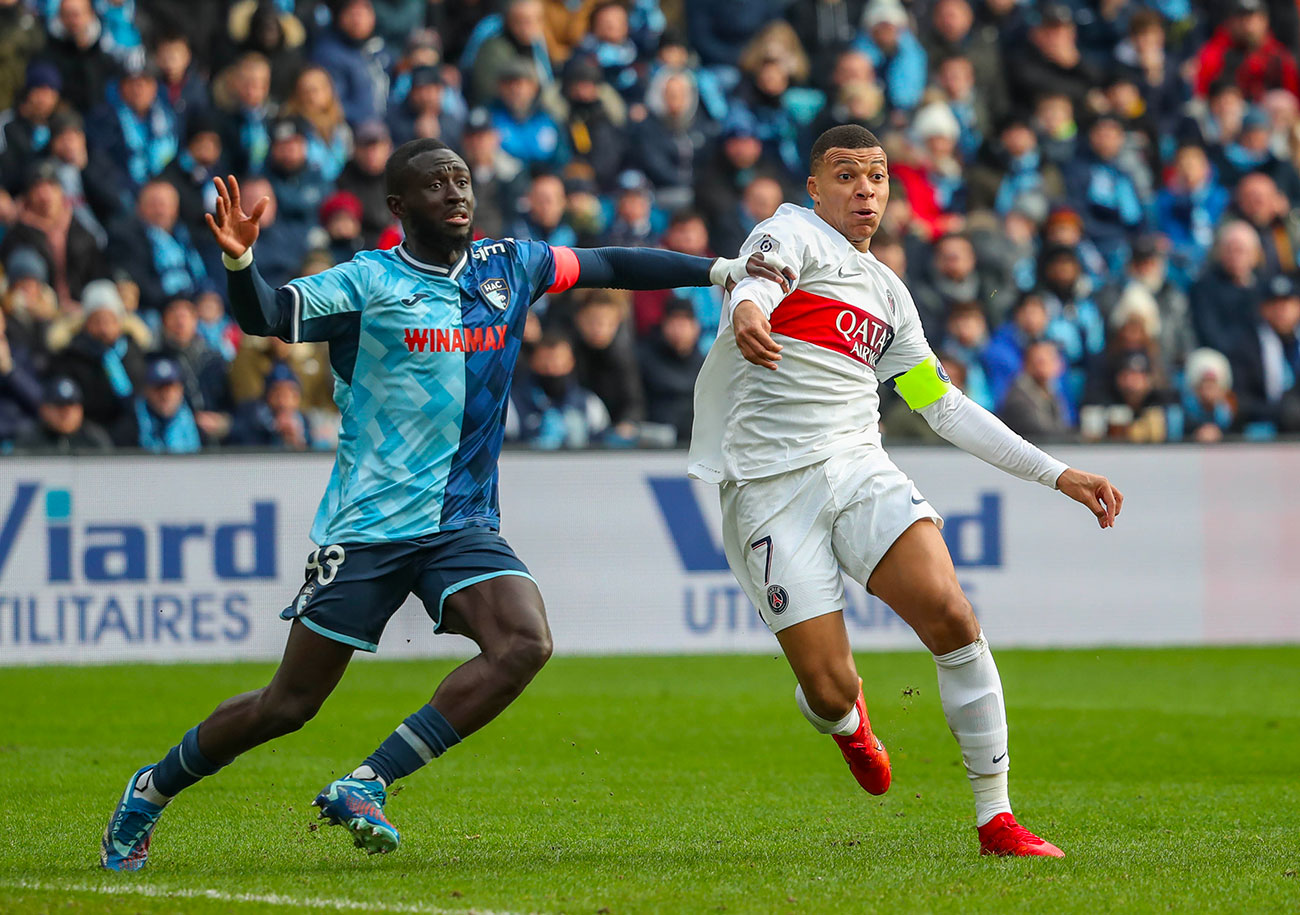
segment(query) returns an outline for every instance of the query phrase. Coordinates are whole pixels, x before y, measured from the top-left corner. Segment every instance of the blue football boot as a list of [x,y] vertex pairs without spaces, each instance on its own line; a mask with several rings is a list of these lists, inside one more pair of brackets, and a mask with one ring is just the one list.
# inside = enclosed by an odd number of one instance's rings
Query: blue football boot
[[118,871],[135,871],[143,867],[147,861],[149,847],[153,830],[164,808],[135,795],[135,787],[140,777],[153,768],[152,764],[139,769],[131,778],[107,825],[102,839],[100,864],[103,868]]
[[312,803],[321,810],[320,818],[329,820],[333,825],[342,825],[350,832],[357,847],[365,849],[369,854],[388,853],[396,850],[400,841],[400,834],[384,815],[383,806],[386,800],[386,792],[382,781],[345,777],[334,781],[324,788]]

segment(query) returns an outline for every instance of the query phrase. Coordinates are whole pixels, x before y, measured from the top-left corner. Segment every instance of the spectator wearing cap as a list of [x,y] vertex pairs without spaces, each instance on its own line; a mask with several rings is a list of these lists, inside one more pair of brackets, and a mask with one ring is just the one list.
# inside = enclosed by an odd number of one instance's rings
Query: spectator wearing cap
[[1270,175],[1288,200],[1300,200],[1300,177],[1290,162],[1277,156],[1271,148],[1272,124],[1268,113],[1261,108],[1251,107],[1243,115],[1240,132],[1230,141],[1220,147],[1217,153],[1216,165],[1220,178],[1226,186],[1233,187],[1247,174],[1258,171]]
[[1252,327],[1240,333],[1229,352],[1241,419],[1247,433],[1266,436],[1300,431],[1300,338],[1296,335],[1300,327],[1300,291],[1289,276],[1279,275],[1272,278],[1265,288],[1256,319]]
[[870,57],[877,73],[884,83],[887,99],[892,110],[911,111],[919,105],[927,82],[927,57],[924,47],[912,32],[910,17],[899,0],[871,0],[863,15],[860,33],[854,45]]
[[8,339],[31,355],[38,372],[42,372],[47,361],[46,335],[59,310],[57,297],[48,283],[49,274],[46,262],[35,249],[28,247],[15,247],[5,258],[4,267],[6,288],[0,300],[0,308],[6,316]]
[[502,149],[500,133],[486,109],[473,109],[467,118],[462,145],[463,156],[472,176],[476,202],[474,218],[477,229],[486,237],[498,238],[507,233],[507,226],[515,217],[515,201],[527,193],[528,177],[521,162]]
[[470,60],[462,60],[462,67],[469,67],[471,104],[485,106],[490,104],[499,91],[503,76],[507,71],[520,72],[527,69],[538,83],[551,81],[550,59],[547,51],[544,22],[544,4],[539,0],[509,0],[504,7],[498,32],[484,41]]
[[213,182],[213,177],[229,174],[225,159],[219,118],[211,112],[204,110],[194,110],[186,120],[184,142],[176,157],[164,170],[161,177],[177,190],[180,219],[197,242],[207,234],[203,215],[215,211],[216,192]]
[[280,362],[273,365],[265,379],[262,398],[242,403],[232,422],[229,444],[302,451],[315,447],[310,422],[302,410],[302,388],[297,376],[288,364]]
[[308,66],[297,76],[291,96],[282,107],[280,114],[284,117],[297,119],[307,144],[307,160],[326,182],[334,182],[348,159],[352,146],[352,135],[344,116],[344,110],[335,91],[334,83],[328,70],[320,66]]
[[[387,130],[378,120],[358,126],[356,133],[356,145],[352,156],[337,180],[337,188],[353,195],[361,202],[363,238],[366,247],[374,247],[382,230],[395,222],[387,206],[387,190],[384,178],[384,169],[394,147]],[[476,186],[476,198],[480,189]]]
[[1007,213],[1026,194],[1038,195],[1045,200],[1060,199],[1064,193],[1064,181],[1060,168],[1042,155],[1037,135],[1027,121],[1013,117],[1005,122],[998,133],[984,144],[977,159],[968,171],[968,206],[973,210],[992,208],[1001,214]]
[[174,186],[159,177],[146,183],[140,192],[134,216],[121,220],[111,229],[108,256],[115,269],[123,270],[139,287],[139,305],[142,312],[158,314],[166,300],[179,295],[193,296],[209,282],[206,269],[188,230],[179,218],[179,196]]
[[1129,239],[1143,229],[1145,222],[1145,213],[1135,180],[1120,159],[1125,140],[1123,128],[1112,116],[1102,116],[1089,127],[1087,146],[1064,171],[1068,197],[1083,217],[1086,234],[1096,245],[1106,263],[1107,274],[1118,272],[1127,258]]
[[228,99],[225,107],[223,132],[223,148],[231,168],[241,174],[255,174],[262,170],[270,146],[269,127],[275,108],[270,102],[271,68],[265,56],[255,52],[247,52],[238,58],[235,63],[224,72],[214,93],[215,97]]
[[1268,89],[1282,88],[1300,97],[1300,74],[1293,54],[1271,32],[1267,5],[1263,0],[1231,0],[1227,17],[1199,52],[1194,87],[1197,96],[1206,96],[1210,86],[1223,77],[1234,81],[1248,101],[1257,103]]
[[689,443],[693,420],[693,394],[696,379],[703,364],[704,355],[700,348],[701,329],[692,303],[682,298],[670,297],[664,305],[661,320],[638,344],[638,359],[644,384],[646,407],[646,420],[674,427],[677,444]]
[[638,47],[630,38],[629,11],[622,0],[599,0],[591,8],[588,21],[588,31],[575,48],[574,56],[591,58],[602,69],[605,81],[629,104],[640,102],[643,98],[647,67],[640,61]]
[[525,203],[526,210],[515,223],[510,232],[512,236],[543,241],[553,246],[576,246],[578,241],[576,233],[566,219],[567,198],[564,183],[558,175],[548,172],[541,172],[534,176],[530,184]]
[[1041,294],[1031,290],[1020,296],[1008,320],[994,332],[984,349],[982,362],[993,402],[999,409],[1009,389],[1021,372],[1025,350],[1034,342],[1047,339],[1048,313]]
[[271,149],[267,161],[265,175],[271,183],[277,202],[278,219],[284,230],[305,234],[316,225],[320,206],[329,191],[330,183],[309,160],[307,134],[312,128],[303,118],[286,117],[275,122],[271,129]]
[[1065,363],[1055,343],[1049,340],[1038,340],[1029,343],[1025,348],[1022,369],[1008,390],[998,414],[1009,427],[1029,440],[1037,442],[1066,440],[1074,437],[1070,416],[1070,407],[1060,387]]
[[1216,442],[1238,429],[1236,396],[1233,392],[1233,378],[1229,361],[1222,353],[1210,348],[1199,348],[1188,354],[1181,389],[1180,401],[1183,413],[1183,436],[1199,442]]
[[46,39],[46,31],[43,24],[21,0],[0,0],[0,111],[6,110],[20,98],[25,82],[25,73],[28,63],[44,46]]
[[568,448],[584,448],[601,441],[610,427],[610,416],[600,397],[578,384],[575,374],[575,360],[573,346],[568,338],[554,331],[544,333],[534,345],[528,360],[529,377],[527,383],[512,391],[512,413],[519,415],[519,438],[535,450],[554,450]]
[[760,173],[769,173],[780,166],[764,159],[764,148],[752,115],[746,110],[737,110],[729,114],[713,150],[703,165],[695,170],[695,203],[706,219],[717,250],[726,250],[717,239],[720,232],[733,239],[736,233],[734,226],[744,188]]
[[659,201],[669,210],[692,205],[695,161],[706,140],[706,131],[701,121],[696,80],[689,69],[660,69],[650,81],[646,96],[647,117],[632,127],[631,161],[646,174],[655,187]]
[[113,440],[119,447],[138,448],[154,453],[177,454],[198,452],[202,447],[204,440],[193,411],[186,401],[182,371],[175,360],[163,356],[148,361],[140,393],[132,399],[130,409],[124,413],[112,431]]
[[394,144],[399,145],[415,138],[438,138],[455,148],[459,148],[464,128],[463,118],[445,104],[449,89],[444,85],[441,66],[419,66],[409,73],[409,90],[402,102],[390,106],[387,119],[388,129]]
[[1037,21],[1030,26],[1028,47],[1016,49],[1016,66],[1008,69],[1011,82],[1010,88],[1013,102],[1023,109],[1032,105],[1037,98],[1047,93],[1063,94],[1070,99],[1076,112],[1082,110],[1088,92],[1101,85],[1104,77],[1103,72],[1084,58],[1079,49],[1073,11],[1067,5],[1051,2],[1037,7]]
[[294,82],[304,66],[303,50],[307,35],[305,26],[292,12],[283,10],[283,4],[265,3],[256,0],[241,0],[230,7],[226,27],[230,41],[234,44],[235,57],[253,53],[269,62],[271,75],[270,90],[272,98],[285,99],[292,93]]
[[1244,176],[1236,186],[1233,213],[1248,222],[1256,229],[1262,245],[1263,257],[1260,273],[1266,279],[1280,272],[1293,273],[1300,268],[1300,221],[1295,214],[1291,204],[1280,192],[1275,182],[1267,174],[1256,172]]
[[198,333],[198,307],[190,298],[177,297],[167,302],[162,311],[160,330],[153,355],[174,360],[180,370],[186,400],[194,411],[201,430],[213,439],[221,439],[228,427],[231,401],[225,358]]
[[969,60],[977,84],[991,116],[996,119],[1005,116],[1009,108],[1009,101],[1005,75],[1006,69],[997,29],[991,26],[976,24],[974,10],[970,0],[939,0],[930,7],[926,28],[921,29],[920,38],[930,60],[939,61],[959,56]]
[[13,193],[21,192],[21,181],[42,154],[46,152],[50,139],[50,124],[60,104],[62,83],[57,69],[48,62],[35,62],[28,67],[21,94],[14,108],[0,114],[0,170],[5,188]]
[[566,145],[572,152],[573,160],[590,166],[600,188],[611,189],[622,163],[630,151],[628,140],[627,110],[622,98],[606,81],[605,72],[590,54],[580,52],[568,61],[563,71],[560,89],[547,91],[546,108],[564,130]]
[[1262,293],[1259,271],[1263,260],[1258,234],[1250,224],[1240,221],[1232,221],[1221,227],[1214,251],[1214,257],[1189,291],[1191,315],[1198,342],[1202,345],[1226,351],[1232,347],[1236,339],[1253,325]]
[[184,33],[177,31],[160,34],[153,42],[153,58],[158,70],[158,93],[163,102],[176,114],[181,132],[186,133],[189,117],[210,107],[209,92],[207,82],[193,65],[193,54],[189,39]]
[[57,17],[48,24],[49,40],[41,57],[52,61],[59,71],[64,89],[64,97],[81,113],[89,112],[103,101],[106,87],[119,67],[113,55],[115,49],[112,39],[104,30],[90,0],[60,0]]
[[618,177],[613,216],[604,238],[605,244],[632,247],[646,247],[655,245],[661,231],[660,213],[654,207],[654,191],[646,175],[638,170],[630,169],[621,173]]
[[962,233],[948,233],[935,240],[931,260],[921,268],[918,279],[912,283],[912,293],[923,325],[930,339],[939,340],[943,338],[947,313],[954,304],[974,301],[987,309],[997,323],[1010,310],[1014,290],[1006,277],[999,275],[995,264],[978,260],[971,238]]
[[1053,246],[1045,249],[1040,259],[1040,290],[1049,315],[1047,337],[1058,344],[1066,365],[1066,390],[1071,407],[1077,407],[1084,390],[1088,363],[1094,355],[1102,351],[1105,343],[1104,320],[1092,296],[1092,284],[1084,274],[1077,254],[1071,247]]
[[1159,348],[1169,366],[1181,366],[1187,354],[1196,344],[1186,293],[1174,282],[1160,237],[1152,235],[1138,237],[1133,246],[1132,256],[1125,268],[1124,276],[1098,294],[1097,301],[1103,312],[1113,316],[1117,306],[1131,287],[1140,287],[1153,297],[1158,310],[1158,328],[1156,332]]
[[316,37],[312,55],[313,62],[320,65],[329,73],[348,123],[357,124],[384,117],[389,87],[387,70],[391,60],[383,39],[375,32],[376,16],[371,0],[337,0],[333,4],[333,22]]
[[539,83],[534,66],[513,61],[502,68],[496,95],[489,105],[489,113],[493,123],[500,132],[502,148],[527,166],[544,165],[557,166],[567,160],[568,152],[561,127],[551,115],[541,107],[539,100]]
[[1170,240],[1170,261],[1185,285],[1196,275],[1213,245],[1214,233],[1229,202],[1229,192],[1215,180],[1212,168],[1203,148],[1197,144],[1185,144],[1178,149],[1166,185],[1155,198],[1155,227]]
[[1171,394],[1160,386],[1157,366],[1145,351],[1139,349],[1122,352],[1106,363],[1109,371],[1096,395],[1096,399],[1080,409],[1080,432],[1085,440],[1108,439],[1141,443],[1157,443],[1181,436],[1180,415],[1167,410]]
[[713,2],[686,4],[686,21],[690,45],[698,54],[702,65],[730,74],[729,79],[734,85],[736,68],[742,50],[759,32],[764,26],[781,15],[786,4],[778,0],[713,0]]
[[84,325],[65,347],[51,358],[50,375],[67,375],[77,383],[83,393],[86,416],[105,429],[113,429],[131,407],[131,400],[144,377],[145,361],[143,351],[131,336],[124,333],[126,308],[116,287],[110,280],[97,280],[87,284],[82,297],[82,309],[85,315]]
[[56,376],[45,383],[41,391],[37,423],[29,427],[14,443],[19,450],[63,453],[94,452],[110,452],[113,447],[112,439],[100,425],[86,419],[82,391],[76,381],[66,376]]
[[150,180],[158,176],[177,153],[180,138],[176,115],[158,95],[158,83],[154,70],[140,67],[128,71],[117,81],[107,86],[105,102],[90,114],[87,125],[87,137],[90,147],[102,154],[115,168],[117,173],[111,180],[119,181],[131,192],[135,192]]
[[36,364],[30,351],[18,341],[10,339],[7,330],[7,320],[4,312],[0,310],[0,446],[7,446],[13,443],[36,419],[41,401],[41,387],[38,380]]
[[337,191],[325,199],[321,207],[319,221],[329,237],[329,253],[332,262],[336,264],[348,261],[365,247],[362,238],[362,227],[363,207],[356,195],[346,191]]
[[966,366],[966,379],[961,388],[964,393],[982,407],[991,410],[996,406],[983,364],[984,352],[989,342],[988,320],[984,310],[977,301],[956,302],[949,310],[945,322],[942,350],[960,360]]
[[0,242],[0,257],[5,257],[17,247],[33,248],[46,263],[50,284],[54,289],[61,303],[67,304],[79,298],[86,283],[95,278],[107,275],[106,261],[92,232],[74,218],[74,209],[60,183],[57,168],[49,162],[38,164],[32,172],[28,186],[20,201],[16,221]]

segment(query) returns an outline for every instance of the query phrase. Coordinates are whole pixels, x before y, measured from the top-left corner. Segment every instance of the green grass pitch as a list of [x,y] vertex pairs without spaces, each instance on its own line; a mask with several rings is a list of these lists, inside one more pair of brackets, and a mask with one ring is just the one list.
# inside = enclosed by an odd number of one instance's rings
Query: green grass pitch
[[388,807],[404,841],[395,855],[367,857],[353,848],[340,828],[316,828],[311,798],[331,777],[352,767],[429,693],[451,662],[358,662],[320,716],[303,731],[256,751],[179,798],[161,820],[147,868],[138,874],[106,874],[96,869],[99,835],[128,774],[160,754],[222,697],[266,682],[269,665],[0,669],[0,776],[5,812],[0,837],[0,912],[237,912],[348,911],[546,913],[736,913],[1300,911],[1300,648],[998,652],[1011,721],[1012,797],[1021,821],[1066,849],[1065,861],[978,858],[968,787],[939,707],[933,663],[924,652],[859,656],[873,722],[893,755],[894,787],[880,800],[858,790],[832,742],[813,733],[796,711],[786,663],[775,657],[556,659],[503,718],[405,782]]

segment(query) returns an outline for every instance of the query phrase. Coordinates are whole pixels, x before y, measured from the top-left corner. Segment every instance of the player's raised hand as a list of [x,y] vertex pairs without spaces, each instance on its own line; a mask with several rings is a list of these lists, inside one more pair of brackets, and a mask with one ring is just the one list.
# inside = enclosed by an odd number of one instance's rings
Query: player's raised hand
[[759,306],[751,300],[743,300],[734,309],[732,317],[733,329],[738,347],[746,359],[756,365],[775,370],[781,358],[780,353],[783,347],[772,339],[770,322]]
[[242,208],[238,180],[231,174],[225,182],[219,176],[213,179],[218,195],[215,218],[213,214],[205,214],[205,220],[217,243],[224,253],[233,259],[239,258],[256,240],[260,231],[259,222],[270,203],[269,198],[263,197],[256,203],[251,213],[245,213]]
[[1057,487],[1060,491],[1089,508],[1097,518],[1099,525],[1103,529],[1114,526],[1116,517],[1120,513],[1123,503],[1123,495],[1108,479],[1103,476],[1069,468],[1058,477]]

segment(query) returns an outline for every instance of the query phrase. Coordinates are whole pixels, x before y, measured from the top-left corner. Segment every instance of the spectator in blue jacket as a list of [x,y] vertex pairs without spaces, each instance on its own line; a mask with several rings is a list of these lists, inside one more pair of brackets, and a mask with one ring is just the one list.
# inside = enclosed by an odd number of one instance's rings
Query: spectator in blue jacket
[[107,86],[105,103],[92,113],[87,125],[87,139],[91,148],[103,154],[119,171],[118,179],[132,192],[160,174],[176,155],[179,147],[179,135],[176,115],[158,95],[157,77],[152,69],[139,68],[128,72],[118,81]]
[[271,127],[271,147],[267,165],[266,174],[272,185],[278,205],[278,217],[285,229],[305,233],[316,225],[320,206],[329,192],[330,184],[308,160],[307,134],[311,127],[301,118],[282,118]]
[[526,384],[513,393],[514,407],[519,416],[522,440],[538,450],[555,450],[563,448],[583,448],[599,441],[609,428],[610,420],[608,410],[597,395],[579,386],[575,377],[576,362],[572,345],[566,337],[548,332],[536,343],[529,357],[531,376]]
[[159,357],[150,361],[145,372],[143,393],[133,399],[131,407],[113,431],[115,443],[123,447],[136,447],[156,453],[176,454],[198,452],[204,443],[193,411],[185,399],[182,371],[174,359]]
[[642,100],[645,86],[646,66],[639,62],[638,48],[629,36],[629,13],[622,0],[598,0],[589,15],[589,30],[576,47],[574,54],[593,58],[604,71],[606,81],[630,104]]
[[1128,256],[1129,238],[1141,230],[1144,223],[1144,209],[1133,178],[1119,163],[1125,140],[1124,132],[1118,121],[1110,116],[1101,116],[1093,123],[1088,132],[1088,145],[1065,170],[1067,193],[1083,217],[1086,233],[1099,249],[1111,273],[1119,273]]
[[22,191],[22,181],[36,161],[46,153],[51,139],[51,122],[62,101],[61,95],[62,81],[57,69],[52,64],[37,62],[28,66],[24,87],[14,107],[0,115],[0,186],[13,195]]
[[526,64],[511,63],[502,70],[497,96],[489,108],[491,120],[501,134],[501,146],[504,151],[527,165],[545,164],[560,165],[567,157],[567,150],[563,147],[561,131],[558,124],[539,104],[539,82],[534,68]]
[[983,351],[983,363],[991,398],[996,408],[1000,408],[1003,399],[1021,371],[1025,349],[1032,343],[1046,338],[1048,315],[1041,293],[1031,291],[1022,295],[1016,304],[1010,318],[992,335]]
[[317,38],[312,59],[329,71],[348,123],[355,124],[385,116],[389,82],[387,71],[390,60],[382,38],[375,34],[376,16],[371,0],[342,0],[335,5],[334,22]]
[[1229,202],[1229,192],[1217,183],[1203,147],[1192,143],[1180,147],[1175,155],[1172,172],[1166,187],[1157,194],[1155,205],[1157,229],[1169,239],[1171,244],[1170,266],[1175,270],[1181,285],[1186,286],[1196,275],[1213,245],[1214,233]]
[[888,101],[891,108],[902,111],[910,111],[919,105],[927,83],[927,53],[910,28],[910,20],[906,10],[898,0],[872,0],[863,17],[863,30],[854,45],[871,58],[877,73],[884,81]]
[[206,269],[188,231],[179,218],[179,198],[175,187],[160,178],[149,181],[140,192],[135,216],[118,222],[110,231],[109,261],[113,268],[126,272],[139,288],[139,306],[142,312],[159,312],[166,300],[179,295],[193,296],[209,282]]
[[1058,345],[1066,365],[1065,381],[1068,401],[1072,409],[1077,409],[1083,393],[1088,363],[1105,346],[1105,325],[1100,310],[1092,298],[1091,282],[1083,274],[1078,255],[1072,248],[1059,246],[1048,248],[1042,255],[1040,273],[1041,289],[1049,317],[1046,336]]

